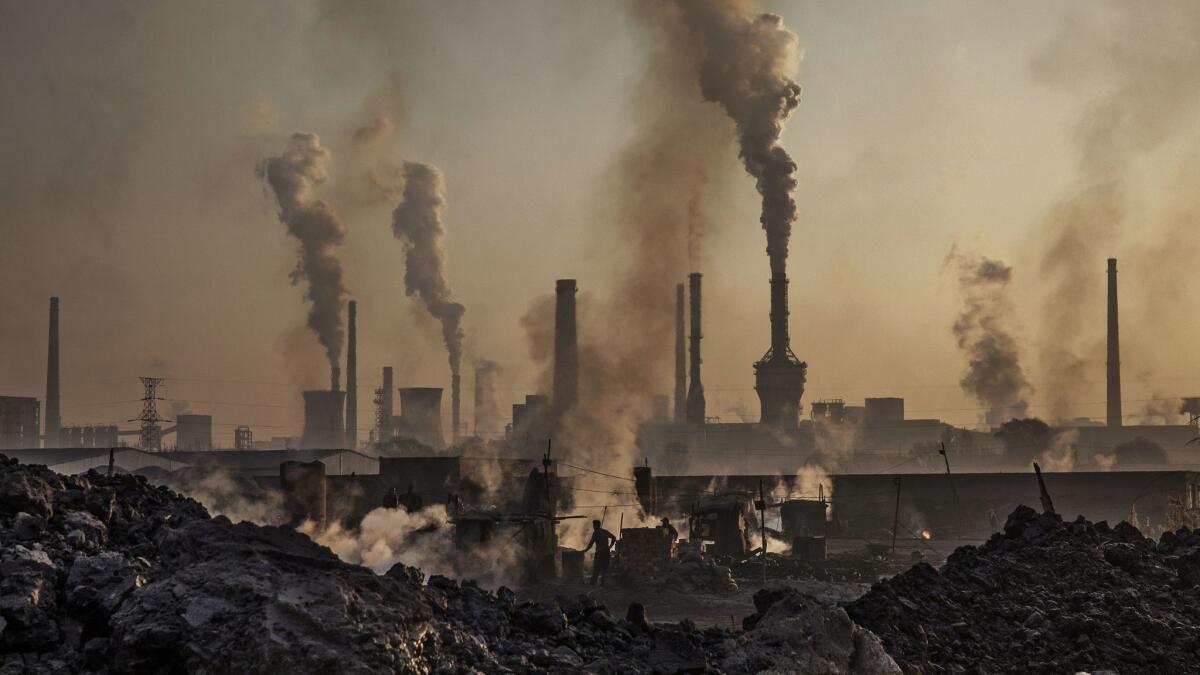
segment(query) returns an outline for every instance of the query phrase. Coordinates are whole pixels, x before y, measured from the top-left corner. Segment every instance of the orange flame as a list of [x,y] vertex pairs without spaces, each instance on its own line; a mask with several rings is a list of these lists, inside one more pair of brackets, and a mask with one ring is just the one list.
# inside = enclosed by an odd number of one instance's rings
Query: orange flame
[[925,529],[920,532],[920,535],[923,539],[928,540],[932,539],[932,533],[930,529]]

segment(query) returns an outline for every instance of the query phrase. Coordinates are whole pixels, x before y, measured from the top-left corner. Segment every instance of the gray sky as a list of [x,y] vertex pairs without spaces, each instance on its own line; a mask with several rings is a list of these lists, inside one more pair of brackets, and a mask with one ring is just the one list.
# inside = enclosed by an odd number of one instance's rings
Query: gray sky
[[[502,403],[516,402],[539,381],[520,319],[560,276],[578,278],[582,303],[612,302],[614,271],[628,260],[608,189],[637,115],[635,96],[653,36],[620,2],[313,2],[4,2],[0,27],[0,314],[0,394],[43,396],[47,297],[62,296],[64,423],[122,422],[138,414],[139,374],[166,375],[168,396],[216,417],[218,440],[228,443],[236,424],[251,424],[258,438],[299,432],[299,389],[326,382],[320,347],[304,326],[303,290],[288,283],[296,252],[254,167],[259,160],[282,151],[292,131],[316,132],[334,155],[323,196],[348,225],[342,257],[351,294],[359,301],[359,382],[373,388],[383,365],[395,365],[398,386],[449,386],[439,328],[403,290],[403,251],[389,230],[392,202],[366,200],[353,183],[370,161],[435,163],[446,177],[449,280],[466,313],[468,392],[471,359],[490,358],[504,366]],[[797,164],[799,216],[793,231],[790,260],[793,351],[810,365],[806,400],[903,395],[910,415],[975,424],[980,408],[958,388],[965,363],[949,332],[961,299],[943,260],[953,244],[1011,263],[1023,363],[1036,390],[1031,413],[1044,415],[1048,345],[1068,339],[1086,364],[1086,383],[1075,388],[1072,414],[1103,416],[1103,258],[1121,257],[1126,413],[1139,411],[1145,399],[1200,392],[1200,373],[1188,348],[1200,325],[1185,301],[1199,289],[1186,270],[1198,242],[1194,226],[1197,129],[1191,95],[1200,72],[1186,67],[1143,96],[1178,99],[1178,118],[1162,122],[1162,139],[1129,134],[1137,148],[1120,158],[1124,215],[1079,252],[1096,288],[1068,301],[1047,291],[1042,263],[1055,227],[1048,213],[1080,190],[1080,126],[1130,72],[1192,57],[1174,38],[1200,29],[1191,3],[1138,2],[1142,18],[1130,23],[1119,5],[1091,2],[812,2],[764,1],[800,38],[802,100],[782,139]],[[705,274],[705,379],[710,415],[758,418],[751,366],[768,346],[768,271],[754,188],[729,144],[730,170],[712,188],[712,232],[703,243],[701,269]],[[395,136],[371,157],[355,156],[350,133],[381,111],[395,119]],[[1046,318],[1057,302],[1078,303],[1078,321],[1067,337]],[[661,394],[670,392],[670,347],[661,356]],[[370,394],[359,396],[361,427],[370,420]]]

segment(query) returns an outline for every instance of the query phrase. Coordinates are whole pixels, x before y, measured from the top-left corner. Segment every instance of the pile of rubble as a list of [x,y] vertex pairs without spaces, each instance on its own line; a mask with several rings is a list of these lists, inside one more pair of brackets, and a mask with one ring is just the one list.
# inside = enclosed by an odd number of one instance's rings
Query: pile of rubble
[[883,577],[899,573],[911,567],[916,560],[909,556],[893,556],[886,553],[879,553],[865,547],[858,550],[834,554],[821,561],[807,561],[794,556],[768,553],[765,559],[760,555],[741,560],[724,560],[735,579],[761,580],[764,574],[770,580],[793,579],[811,579],[822,581],[847,583],[872,583]]
[[1166,532],[1156,544],[1125,522],[1111,528],[1104,522],[1093,524],[1081,518],[1071,522],[1021,506],[1009,518],[1004,530],[979,547],[967,546],[954,551],[940,571],[924,564],[874,586],[866,595],[846,607],[850,618],[879,635],[890,654],[910,672],[987,672],[1054,673],[1103,670],[1131,673],[1194,672],[1200,653],[1200,531]]
[[811,662],[822,672],[899,673],[874,636],[852,624],[841,609],[814,604],[793,593],[764,596],[747,631],[697,630],[690,622],[651,625],[635,603],[621,620],[585,596],[559,598],[556,603],[518,603],[510,590],[487,591],[475,585],[433,576],[426,585],[420,571],[397,564],[384,575],[342,561],[298,531],[211,518],[198,503],[133,476],[60,476],[44,468],[23,466],[0,456],[0,673],[261,672],[390,673],[526,672],[665,673],[706,672],[747,673]]

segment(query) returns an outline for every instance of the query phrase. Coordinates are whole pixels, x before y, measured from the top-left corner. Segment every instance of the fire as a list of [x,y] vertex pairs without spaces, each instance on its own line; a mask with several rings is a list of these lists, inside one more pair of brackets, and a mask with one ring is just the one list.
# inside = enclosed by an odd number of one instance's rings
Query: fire
[[932,534],[931,530],[927,529],[923,529],[920,533],[920,535],[923,539],[928,540],[932,539]]

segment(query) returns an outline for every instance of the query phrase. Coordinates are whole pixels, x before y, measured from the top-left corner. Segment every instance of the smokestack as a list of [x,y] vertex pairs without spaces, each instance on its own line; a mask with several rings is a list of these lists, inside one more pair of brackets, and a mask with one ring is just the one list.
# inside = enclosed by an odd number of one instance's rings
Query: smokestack
[[1117,259],[1111,258],[1107,260],[1108,283],[1107,349],[1107,425],[1111,428],[1118,428],[1122,426],[1122,409],[1121,390],[1117,279]]
[[755,364],[756,390],[760,399],[761,423],[793,430],[799,425],[800,403],[806,379],[806,364],[798,360],[791,351],[788,324],[788,280],[785,272],[774,272],[770,280],[771,292],[770,320],[771,324],[771,347],[759,362]]
[[59,329],[59,297],[52,297],[50,301],[46,395],[46,400],[44,414],[44,424],[45,434],[44,447],[59,447],[59,432],[61,428],[60,398]]
[[690,273],[689,278],[691,326],[690,345],[690,381],[688,390],[686,410],[686,419],[689,424],[704,425],[706,414],[706,406],[701,378],[701,357],[700,352],[701,330],[701,273]]
[[685,292],[683,284],[676,284],[676,293],[675,378],[674,405],[674,418],[676,422],[682,422],[686,420],[686,397],[687,393],[686,376],[685,325]]
[[556,284],[555,344],[552,401],[555,426],[559,423],[564,415],[575,406],[578,400],[578,377],[579,371],[577,337],[576,306],[575,298],[577,290],[576,279],[559,279]]
[[474,393],[473,412],[474,416],[473,425],[473,435],[479,437],[481,410],[483,406],[483,385],[481,375],[481,366],[477,363],[474,370]]
[[346,400],[345,421],[347,442],[350,449],[355,449],[357,445],[357,419],[356,366],[357,359],[356,350],[356,301],[352,300],[348,302],[348,342],[346,372]]
[[452,389],[451,393],[452,399],[452,445],[457,445],[460,438],[460,397],[461,377],[457,372],[452,375]]
[[379,414],[380,419],[377,420],[377,434],[379,442],[386,442],[392,439],[394,434],[393,429],[394,405],[393,372],[392,367],[384,367],[382,375],[383,383],[379,395],[379,403],[380,407]]

